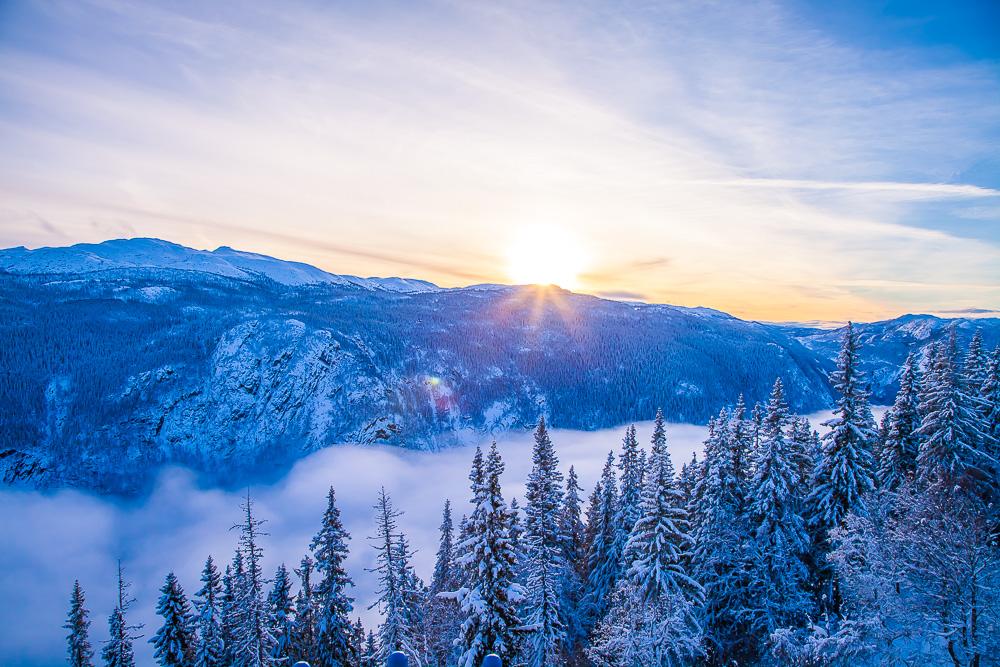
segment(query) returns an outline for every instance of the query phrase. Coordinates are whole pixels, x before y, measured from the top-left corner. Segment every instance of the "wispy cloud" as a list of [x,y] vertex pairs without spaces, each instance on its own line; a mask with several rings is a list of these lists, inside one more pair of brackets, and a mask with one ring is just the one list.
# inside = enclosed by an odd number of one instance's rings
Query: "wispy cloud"
[[[16,7],[7,24],[22,37],[0,48],[0,176],[7,214],[0,222],[0,245],[93,241],[125,227],[198,247],[233,246],[306,261],[340,273],[413,275],[444,284],[505,281],[505,247],[533,225],[556,225],[575,235],[593,261],[581,283],[586,291],[642,293],[655,300],[714,307],[765,319],[862,318],[969,304],[958,285],[1000,285],[1000,228],[990,206],[998,190],[960,179],[967,167],[995,153],[1000,116],[1000,76],[993,65],[970,62],[916,66],[905,54],[843,45],[780,3],[554,4],[487,3],[246,5],[239,13],[192,3],[140,4],[103,1]],[[958,237],[948,224],[978,199],[984,204]],[[927,284],[929,289],[879,289],[877,280]],[[1000,287],[978,293],[977,304],[1000,304]],[[936,206],[932,224],[910,224],[931,205]],[[828,297],[811,302],[799,288],[806,283]],[[29,211],[54,225],[19,225]]]

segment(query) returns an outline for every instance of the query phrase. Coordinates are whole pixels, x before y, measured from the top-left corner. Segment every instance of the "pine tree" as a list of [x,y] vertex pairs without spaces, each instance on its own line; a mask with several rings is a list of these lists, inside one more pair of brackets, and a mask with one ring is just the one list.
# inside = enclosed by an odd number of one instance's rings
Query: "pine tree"
[[235,647],[239,624],[238,603],[242,593],[242,583],[245,576],[242,552],[238,547],[235,552],[232,564],[227,565],[222,577],[223,591],[220,606],[222,617],[222,637],[224,649],[224,658],[223,663],[227,665],[236,664]]
[[294,618],[294,605],[291,594],[291,582],[288,570],[285,565],[281,564],[276,571],[271,590],[267,599],[269,631],[274,639],[271,655],[275,663],[286,663],[291,659]]
[[874,419],[869,408],[862,374],[858,366],[858,339],[852,323],[848,323],[837,365],[837,370],[830,376],[839,395],[833,418],[823,424],[830,429],[823,437],[823,445],[814,480],[814,486],[810,499],[813,523],[823,532],[842,524],[848,512],[856,508],[863,509],[863,495],[873,488],[872,460],[871,447],[875,436]]
[[[642,472],[639,459],[639,448],[634,424],[627,429],[619,462],[620,499],[618,503],[614,552],[621,554],[635,524],[640,515],[643,490],[641,484]],[[654,428],[654,438],[663,437],[664,427],[662,413],[658,413],[659,418]]]
[[682,495],[676,487],[675,472],[666,443],[666,438],[654,439],[651,455],[652,470],[641,497],[640,514],[632,529],[623,553],[625,576],[646,601],[653,600],[666,593],[676,593],[701,600],[702,587],[687,574],[685,564],[693,544],[688,531],[689,525]]
[[682,495],[676,487],[674,470],[664,439],[662,443],[655,443],[650,456],[651,468],[643,490],[639,517],[634,525],[623,554],[627,568],[617,585],[609,611],[595,630],[595,639],[587,655],[598,665],[666,665],[683,664],[701,653],[701,630],[696,618],[696,611],[703,601],[703,589],[689,574],[685,565],[692,545]]
[[601,492],[598,508],[596,525],[597,531],[594,536],[588,554],[588,576],[584,598],[584,618],[588,632],[603,617],[607,610],[618,579],[621,555],[616,550],[616,540],[618,508],[617,481],[614,464],[614,452],[609,452],[599,484]]
[[327,499],[327,506],[323,516],[320,530],[313,539],[310,548],[315,559],[315,569],[322,578],[316,586],[313,594],[316,608],[315,649],[315,667],[340,667],[351,664],[355,659],[349,639],[351,626],[349,615],[353,608],[353,599],[347,595],[347,589],[354,585],[346,571],[344,563],[349,553],[347,544],[350,536],[343,526],[333,487],[329,488]]
[[356,660],[354,664],[360,667],[364,665],[365,648],[366,640],[366,632],[360,617],[356,619],[352,629],[352,636],[351,641]]
[[222,604],[223,594],[222,579],[211,556],[206,561],[201,576],[202,586],[195,595],[194,605],[197,612],[197,621],[199,638],[195,662],[196,667],[223,667],[226,663],[225,645],[222,618]]
[[395,508],[383,486],[374,508],[376,512],[376,535],[369,538],[376,553],[376,566],[368,571],[376,574],[379,582],[378,598],[369,608],[378,608],[384,618],[378,632],[380,650],[379,659],[383,663],[392,651],[402,651],[412,659],[419,660],[423,654],[423,644],[420,632],[422,621],[419,610],[422,606],[415,576],[409,563],[410,553],[406,538],[398,529],[398,519],[403,513]]
[[462,625],[460,643],[462,654],[458,663],[459,667],[479,667],[484,655],[496,653],[505,664],[511,664],[518,652],[518,639],[517,632],[521,625],[516,610],[524,595],[523,589],[515,580],[516,557],[510,539],[511,514],[503,498],[500,481],[504,466],[495,442],[483,467],[481,453],[477,450],[480,468],[477,473],[475,464],[471,475],[474,509],[468,521],[468,538],[461,546],[461,561],[468,573],[467,584],[454,593],[465,617]]
[[315,662],[317,651],[317,601],[314,591],[312,580],[314,568],[314,561],[307,555],[302,558],[299,568],[295,570],[300,582],[300,587],[295,599],[295,612],[292,633],[291,657],[293,661]]
[[156,633],[150,640],[154,647],[154,656],[161,667],[192,667],[195,659],[196,637],[189,603],[174,573],[170,572],[166,577],[157,606],[156,613],[163,618],[163,623]]
[[260,537],[267,535],[259,530],[264,522],[254,517],[252,500],[248,491],[246,500],[241,507],[244,515],[244,522],[233,527],[240,530],[239,550],[242,555],[241,565],[244,569],[242,575],[234,574],[234,581],[238,582],[238,596],[235,602],[235,617],[236,621],[233,652],[234,662],[243,667],[262,667],[274,663],[270,655],[275,641],[268,628],[264,590],[265,580],[262,573],[263,550],[259,542]]
[[[744,511],[747,503],[745,481],[738,477],[736,462],[737,447],[732,441],[739,433],[738,426],[743,419],[722,411],[717,419],[713,420],[705,444],[701,475],[697,480],[689,505],[692,516],[692,535],[694,543],[691,559],[693,577],[703,584],[705,590],[704,623],[708,650],[707,663],[718,665],[743,664],[756,652],[751,644],[745,611],[750,605],[747,574],[749,559],[747,547],[751,539],[747,516]],[[742,461],[743,470],[750,469],[750,462]],[[698,464],[688,464],[688,470],[692,469]]]
[[982,331],[977,328],[971,340],[962,365],[962,382],[965,390],[973,399],[982,400],[982,391],[988,375],[988,359],[983,347]]
[[982,484],[988,479],[988,459],[984,450],[988,439],[984,431],[979,399],[969,393],[958,370],[955,331],[953,327],[948,341],[938,344],[932,355],[920,400],[922,419],[917,434],[922,438],[917,458],[917,475],[923,486],[939,484],[945,487],[963,483]]
[[581,644],[585,638],[585,631],[580,608],[583,592],[583,583],[586,577],[586,528],[582,520],[580,492],[582,492],[575,469],[572,465],[568,473],[562,503],[562,508],[559,521],[559,530],[562,541],[562,556],[566,565],[562,585],[562,598],[560,603],[566,629],[566,652],[568,664],[573,665],[579,661]]
[[428,648],[431,664],[440,667],[446,667],[454,651],[454,639],[458,636],[461,623],[458,607],[453,600],[440,597],[439,593],[446,593],[457,590],[461,585],[461,580],[454,540],[454,529],[450,501],[446,500],[444,506],[440,528],[440,539],[425,612]]
[[368,631],[365,646],[364,656],[360,663],[364,667],[381,667],[378,662],[377,657],[379,653],[379,649],[376,636],[373,631]]
[[920,439],[918,432],[920,421],[919,395],[921,391],[917,374],[915,355],[909,354],[902,369],[899,381],[900,385],[893,405],[887,414],[889,422],[884,445],[881,451],[878,470],[878,478],[881,488],[892,491],[913,478],[916,466],[916,459],[920,446]]
[[525,533],[528,577],[528,594],[525,610],[528,624],[532,629],[527,648],[527,664],[531,667],[548,667],[557,663],[566,639],[566,634],[562,607],[562,582],[565,575],[566,565],[562,551],[564,538],[560,531],[562,476],[558,469],[558,460],[542,417],[534,433],[533,466],[527,481]]
[[751,524],[756,546],[755,570],[751,586],[752,597],[756,602],[752,615],[752,623],[764,643],[778,628],[801,623],[809,612],[806,588],[807,572],[802,558],[808,549],[809,539],[800,510],[803,501],[796,493],[799,482],[799,465],[794,459],[795,450],[787,435],[790,419],[780,379],[775,382],[767,408],[763,425],[761,443],[756,455],[750,508]]
[[109,618],[109,639],[104,645],[102,652],[105,667],[135,667],[133,641],[141,637],[132,633],[142,627],[129,625],[126,619],[126,613],[134,601],[129,596],[128,590],[130,586],[125,580],[121,562],[119,559],[117,574],[118,596],[116,605]]
[[70,667],[93,667],[92,659],[93,651],[89,639],[89,613],[85,606],[85,597],[79,581],[75,581],[72,590],[70,608],[66,623],[63,627],[69,631],[67,638],[67,651],[68,663]]

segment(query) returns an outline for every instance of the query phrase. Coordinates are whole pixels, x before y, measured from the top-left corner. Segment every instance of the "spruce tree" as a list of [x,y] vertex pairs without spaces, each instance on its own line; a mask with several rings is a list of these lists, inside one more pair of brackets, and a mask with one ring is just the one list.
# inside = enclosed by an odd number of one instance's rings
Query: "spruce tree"
[[237,561],[243,569],[242,576],[237,573],[233,578],[238,584],[238,596],[235,603],[235,616],[236,620],[233,656],[234,661],[242,667],[262,667],[272,664],[271,652],[275,641],[269,630],[264,592],[265,580],[262,573],[263,550],[259,540],[264,534],[260,529],[264,522],[254,517],[252,500],[248,491],[246,499],[241,508],[244,515],[243,522],[232,527],[240,531],[239,550],[243,557]]
[[806,589],[807,572],[802,559],[808,549],[809,539],[801,513],[802,500],[797,494],[799,471],[787,433],[790,419],[780,379],[775,382],[768,404],[763,425],[761,443],[755,458],[753,483],[751,493],[750,516],[756,549],[755,568],[751,584],[751,597],[756,603],[752,612],[752,622],[763,643],[779,628],[804,621],[809,610]]
[[281,564],[277,569],[267,601],[269,630],[274,640],[271,655],[275,663],[288,663],[291,657],[292,649],[294,618],[294,605],[291,594],[292,585],[288,571],[285,565]]
[[64,628],[70,631],[67,637],[67,654],[69,667],[93,667],[92,659],[93,651],[89,639],[89,613],[85,606],[85,596],[79,582],[75,580],[71,595],[70,608]]
[[196,649],[196,637],[189,603],[174,573],[170,572],[166,577],[157,606],[156,613],[163,618],[162,625],[149,641],[154,647],[154,656],[161,667],[193,667]]
[[566,646],[567,664],[574,665],[578,663],[581,645],[586,636],[580,608],[583,592],[583,583],[586,577],[586,527],[582,521],[581,490],[575,468],[571,466],[567,476],[560,517],[560,528],[562,556],[566,565],[563,578],[561,607],[566,631]]
[[299,590],[295,599],[295,612],[292,630],[292,637],[291,656],[293,661],[315,662],[317,651],[317,601],[313,585],[314,561],[307,555],[302,558],[299,568],[295,570],[300,582]]
[[829,430],[824,436],[810,500],[811,508],[811,521],[823,532],[841,525],[849,512],[856,508],[863,509],[863,496],[873,488],[873,463],[871,449],[875,434],[874,421],[868,404],[863,375],[858,366],[858,338],[852,323],[847,323],[836,371],[830,376],[839,395],[832,419],[823,423]]
[[[626,431],[619,461],[620,498],[618,503],[616,519],[616,544],[613,548],[618,554],[622,553],[625,544],[628,540],[635,522],[641,514],[642,490],[641,484],[642,472],[640,465],[639,449],[635,426],[631,425]],[[664,428],[662,414],[658,414],[660,418],[654,428],[654,438],[661,437]]]
[[566,639],[566,633],[562,607],[562,582],[565,576],[566,564],[562,551],[564,538],[560,531],[562,476],[558,469],[558,461],[543,418],[539,420],[534,436],[533,466],[528,478],[526,492],[525,547],[527,559],[527,587],[528,593],[525,609],[526,620],[532,631],[527,643],[527,664],[531,667],[547,667],[557,664]]
[[983,347],[982,331],[977,328],[971,340],[962,365],[962,381],[965,392],[975,399],[980,400],[982,396],[982,391],[988,375],[988,358]]
[[879,487],[892,492],[905,482],[913,479],[916,467],[916,460],[920,447],[920,438],[918,434],[921,419],[920,415],[919,396],[921,391],[917,371],[915,356],[911,353],[904,362],[899,381],[900,385],[893,405],[887,413],[889,421],[884,445],[881,451],[878,468]]
[[947,341],[938,344],[932,355],[920,399],[922,419],[917,433],[922,440],[917,457],[917,475],[923,486],[940,485],[944,488],[959,484],[981,485],[988,481],[988,456],[985,451],[989,439],[983,429],[983,418],[978,397],[969,394],[958,368],[955,331],[953,327]]
[[[750,605],[746,573],[749,568],[748,544],[751,540],[747,516],[743,510],[747,503],[745,496],[748,480],[739,479],[736,465],[737,447],[732,441],[739,433],[737,425],[742,419],[722,411],[717,419],[712,421],[704,448],[704,458],[701,467],[702,473],[697,480],[689,505],[692,516],[692,576],[704,585],[705,595],[703,617],[709,664],[717,665],[744,664],[755,651],[750,647],[748,626],[745,611]],[[742,469],[750,469],[750,461],[742,461]],[[693,463],[686,466],[689,472],[699,464]]]
[[383,663],[392,651],[402,651],[412,659],[419,660],[424,653],[421,632],[422,620],[419,612],[421,604],[416,578],[409,563],[410,553],[405,536],[398,529],[398,518],[403,514],[393,506],[391,499],[383,486],[374,507],[376,514],[376,534],[369,538],[376,553],[376,566],[367,571],[376,574],[379,583],[378,598],[369,608],[378,608],[383,617],[378,633],[380,651],[379,660]]
[[454,652],[454,639],[458,636],[461,623],[458,606],[453,600],[438,595],[456,590],[462,585],[459,567],[456,561],[457,554],[454,542],[454,528],[450,501],[445,500],[440,527],[440,536],[434,569],[428,594],[425,616],[428,649],[431,664],[437,667],[446,667]]
[[206,561],[201,576],[202,586],[195,595],[194,604],[197,614],[197,622],[199,638],[195,663],[196,667],[223,667],[226,663],[225,645],[222,618],[222,605],[223,593],[222,578],[211,556]]
[[116,606],[109,617],[109,637],[102,650],[102,656],[105,667],[135,667],[135,661],[133,644],[134,640],[141,637],[132,634],[142,626],[129,625],[126,618],[126,613],[134,601],[129,595],[128,590],[130,586],[125,580],[121,560],[118,561],[117,578],[118,594]]
[[[462,653],[458,662],[459,667],[479,667],[484,656],[495,652],[505,664],[511,664],[518,652],[519,643],[517,634],[521,624],[517,614],[517,606],[524,598],[524,590],[515,580],[515,556],[510,537],[511,514],[503,498],[500,480],[504,465],[495,443],[491,448],[485,465],[471,475],[474,509],[468,521],[468,537],[461,547],[461,561],[468,573],[467,584],[454,593],[465,618],[461,627],[460,645]],[[481,466],[481,453],[476,452]]]
[[238,609],[238,602],[242,592],[242,582],[245,574],[244,570],[242,553],[238,547],[235,552],[232,564],[227,565],[222,578],[223,590],[220,604],[222,627],[222,637],[224,649],[224,665],[236,664],[235,647],[239,624]]
[[665,443],[661,447],[655,444],[650,456],[651,466],[642,495],[640,513],[624,550],[624,562],[629,565],[616,585],[610,608],[595,630],[595,638],[587,654],[596,665],[655,665],[660,667],[688,663],[701,653],[702,634],[695,613],[702,603],[703,589],[689,574],[685,565],[692,545],[681,494],[676,487],[673,467]]
[[652,601],[665,594],[680,594],[700,602],[703,592],[701,586],[688,574],[686,566],[693,543],[689,533],[688,519],[682,495],[676,486],[675,472],[667,446],[665,437],[654,440],[650,457],[651,465],[650,475],[642,492],[639,517],[634,524],[623,553],[624,576],[644,600]]
[[617,539],[618,494],[613,452],[609,452],[599,484],[601,492],[596,519],[597,531],[594,536],[588,554],[588,576],[584,598],[584,618],[588,631],[603,617],[607,610],[618,579],[620,560],[620,553],[616,551]]
[[322,519],[321,528],[313,539],[310,546],[315,562],[315,570],[321,577],[314,590],[316,614],[315,639],[315,667],[340,667],[351,664],[355,659],[349,639],[351,630],[349,615],[353,608],[353,599],[347,595],[347,589],[353,585],[344,564],[349,552],[348,547],[349,534],[344,528],[333,487],[329,488],[327,499],[327,506]]

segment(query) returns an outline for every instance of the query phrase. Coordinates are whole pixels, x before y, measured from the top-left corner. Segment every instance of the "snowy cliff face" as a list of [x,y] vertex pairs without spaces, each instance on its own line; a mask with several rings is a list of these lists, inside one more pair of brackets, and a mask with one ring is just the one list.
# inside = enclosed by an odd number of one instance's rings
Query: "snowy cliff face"
[[543,413],[558,427],[592,430],[650,418],[661,405],[671,420],[702,422],[744,392],[749,403],[765,399],[775,377],[782,376],[794,409],[807,412],[827,406],[832,399],[826,377],[832,355],[824,338],[802,337],[812,351],[776,327],[742,321],[714,311],[609,301],[561,291],[495,286],[443,290],[422,281],[348,278],[256,255],[250,273],[232,259],[247,254],[225,249],[206,254],[148,239],[46,251],[0,250],[0,473],[5,483],[48,488],[71,486],[116,493],[142,492],[159,466],[172,463],[188,465],[217,483],[234,484],[280,472],[303,455],[339,442],[378,443],[418,449],[445,447],[493,433],[528,428]]

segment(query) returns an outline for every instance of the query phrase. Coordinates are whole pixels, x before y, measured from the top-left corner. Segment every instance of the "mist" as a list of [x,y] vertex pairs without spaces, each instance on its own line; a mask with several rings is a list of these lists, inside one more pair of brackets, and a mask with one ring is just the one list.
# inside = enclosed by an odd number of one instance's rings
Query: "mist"
[[[145,625],[135,645],[137,664],[154,664],[149,640],[159,624],[154,608],[166,573],[175,572],[189,598],[200,588],[199,574],[209,553],[222,569],[231,560],[238,534],[231,528],[241,520],[240,506],[249,490],[263,525],[264,572],[269,578],[280,562],[296,568],[319,526],[329,487],[334,486],[345,526],[352,536],[347,568],[355,583],[353,618],[361,617],[367,629],[378,624],[377,610],[368,610],[375,597],[376,582],[367,569],[373,566],[374,552],[367,539],[374,529],[372,506],[382,485],[404,514],[399,523],[416,550],[414,565],[418,574],[428,582],[433,568],[443,503],[452,500],[455,523],[469,508],[468,474],[474,449],[469,447],[432,452],[338,444],[302,459],[280,481],[239,491],[201,487],[192,472],[177,467],[163,470],[152,492],[142,500],[126,502],[73,491],[50,493],[10,490],[0,491],[0,518],[6,538],[0,545],[0,663],[8,667],[47,667],[65,664],[65,621],[72,581],[79,579],[86,594],[91,621],[91,640],[97,653],[107,637],[107,618],[116,602],[115,568],[120,557],[136,600],[128,620]],[[611,449],[619,451],[625,427],[591,432],[550,430],[564,474],[573,464],[587,497]],[[523,431],[497,440],[507,468],[502,479],[505,499],[522,498],[531,462],[532,433]],[[676,468],[701,451],[707,427],[687,424],[667,424],[668,445]],[[648,449],[653,423],[636,423],[640,444]],[[817,428],[830,412],[808,416]],[[874,408],[877,419],[885,410]]]
[[[124,502],[73,491],[49,493],[7,490],[0,493],[0,515],[7,537],[0,545],[0,663],[10,667],[62,665],[65,661],[65,617],[73,579],[80,579],[91,615],[91,640],[97,652],[107,637],[107,617],[114,607],[116,563],[121,558],[136,601],[129,620],[145,624],[144,637],[136,642],[137,664],[153,664],[150,638],[158,626],[155,605],[165,574],[174,570],[189,597],[200,587],[199,574],[209,553],[222,568],[230,561],[238,534],[230,528],[241,520],[239,507],[247,491],[227,491],[199,486],[193,473],[182,468],[164,469],[150,495],[139,501]],[[378,622],[377,611],[367,609],[374,598],[376,583],[367,569],[373,565],[374,551],[366,538],[373,533],[373,504],[382,485],[405,513],[399,524],[417,551],[414,562],[418,574],[429,581],[433,566],[444,499],[452,500],[456,522],[469,508],[468,472],[474,450],[470,447],[434,452],[409,451],[397,448],[342,445],[324,449],[298,462],[280,482],[250,487],[258,518],[264,519],[264,574],[269,577],[280,562],[296,568],[320,524],[328,488],[333,485],[346,527],[352,536],[347,567],[354,581],[355,612],[369,628]],[[553,430],[552,435],[564,472],[573,464],[587,494],[599,475],[609,449],[619,450],[625,428],[592,432]],[[502,437],[499,443],[507,468],[503,478],[505,499],[523,498],[525,481],[530,468],[531,432]],[[667,434],[677,468],[701,448],[707,429],[691,425],[669,425]],[[638,424],[640,443],[648,444],[652,422]]]

